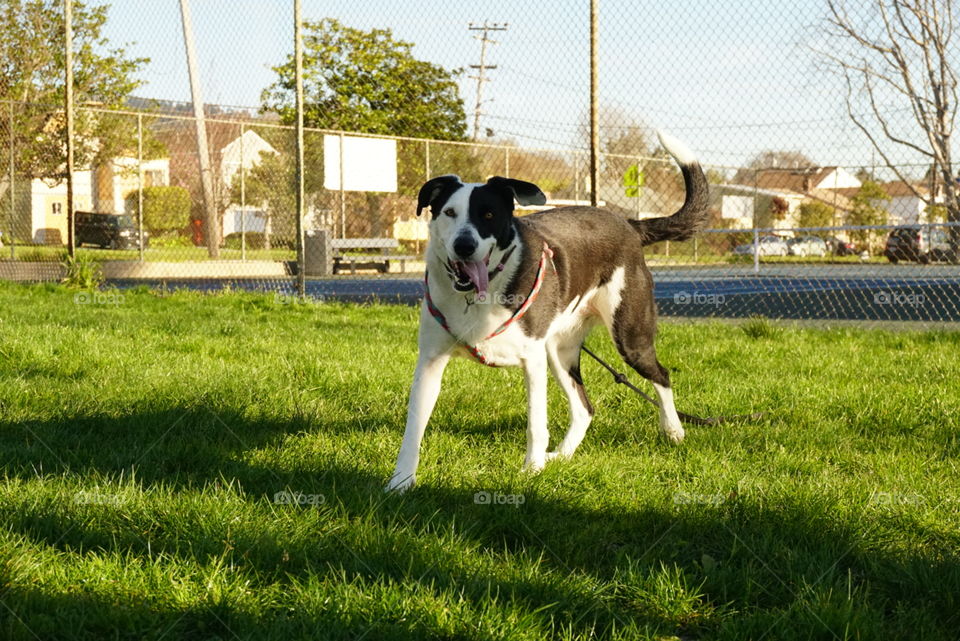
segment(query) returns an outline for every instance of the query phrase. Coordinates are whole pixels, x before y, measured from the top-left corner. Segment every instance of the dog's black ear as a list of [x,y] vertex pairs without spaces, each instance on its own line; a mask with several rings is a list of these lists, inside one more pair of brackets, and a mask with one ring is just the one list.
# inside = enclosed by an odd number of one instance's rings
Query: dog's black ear
[[501,189],[509,189],[518,203],[522,205],[542,205],[546,203],[546,196],[539,187],[532,183],[514,179],[495,176],[486,181],[488,185]]
[[450,174],[434,178],[425,183],[418,194],[417,216],[419,216],[424,208],[431,205],[442,193],[451,193],[461,186],[462,182],[459,176]]

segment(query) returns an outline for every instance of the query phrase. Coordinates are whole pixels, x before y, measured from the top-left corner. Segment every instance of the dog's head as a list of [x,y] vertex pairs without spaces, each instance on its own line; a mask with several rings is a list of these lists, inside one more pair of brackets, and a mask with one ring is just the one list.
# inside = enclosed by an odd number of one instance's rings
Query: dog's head
[[430,227],[432,242],[437,248],[454,278],[454,288],[465,293],[474,289],[481,296],[486,294],[488,283],[488,262],[494,248],[506,249],[514,239],[515,231],[513,223],[514,200],[523,205],[543,205],[547,200],[541,189],[532,183],[496,176],[491,178],[484,184],[464,184],[457,175],[446,175],[435,178],[425,183],[419,192],[417,214],[429,205],[432,215]]

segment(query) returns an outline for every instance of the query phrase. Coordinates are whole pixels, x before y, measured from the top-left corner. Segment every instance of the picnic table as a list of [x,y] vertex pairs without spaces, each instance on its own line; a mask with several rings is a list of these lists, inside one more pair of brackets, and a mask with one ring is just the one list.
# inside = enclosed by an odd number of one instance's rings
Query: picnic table
[[407,261],[420,260],[420,256],[412,255],[402,255],[391,253],[399,248],[399,240],[392,238],[343,238],[330,240],[330,244],[333,251],[333,274],[347,270],[352,274],[356,274],[358,269],[372,269],[382,273],[389,273],[390,262],[399,262],[401,272],[405,272]]

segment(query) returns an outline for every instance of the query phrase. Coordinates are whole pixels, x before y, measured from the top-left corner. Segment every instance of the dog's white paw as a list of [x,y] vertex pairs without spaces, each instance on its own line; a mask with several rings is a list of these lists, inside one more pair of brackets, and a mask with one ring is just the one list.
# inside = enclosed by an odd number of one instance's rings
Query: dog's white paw
[[395,476],[391,478],[384,490],[386,492],[402,493],[414,487],[416,483],[416,479],[414,475],[409,475],[405,477],[401,477]]
[[675,445],[681,443],[685,437],[685,433],[682,427],[676,426],[678,427],[662,427],[661,430],[663,435],[670,443]]
[[546,455],[542,458],[534,459],[529,459],[524,462],[522,469],[525,472],[535,474],[540,472],[544,468],[546,461]]

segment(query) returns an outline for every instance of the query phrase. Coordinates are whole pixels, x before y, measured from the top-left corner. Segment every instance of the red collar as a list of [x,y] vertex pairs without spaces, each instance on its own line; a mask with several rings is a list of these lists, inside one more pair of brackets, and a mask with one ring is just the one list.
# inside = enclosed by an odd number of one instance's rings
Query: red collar
[[[545,241],[532,289],[520,307],[503,323],[497,329],[481,340],[485,341],[497,336],[502,333],[513,323],[521,318],[529,309],[537,297],[543,283],[546,272],[545,266],[548,258],[552,260],[554,254]],[[442,313],[433,302],[429,289],[428,273],[425,271],[425,300],[430,313],[444,329],[478,361],[484,365],[496,367],[497,365],[488,361],[477,347],[466,342],[454,334]],[[497,272],[502,270],[507,257],[498,264]]]

